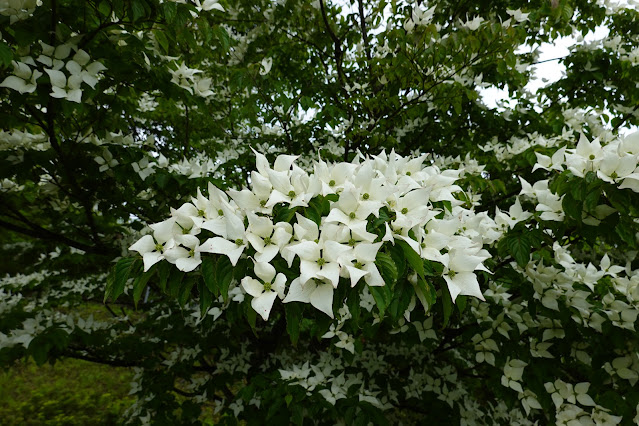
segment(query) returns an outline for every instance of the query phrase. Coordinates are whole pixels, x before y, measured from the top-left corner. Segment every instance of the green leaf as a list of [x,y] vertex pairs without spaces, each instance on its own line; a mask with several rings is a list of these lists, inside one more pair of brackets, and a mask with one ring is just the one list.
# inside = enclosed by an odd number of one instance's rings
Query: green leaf
[[127,257],[119,260],[116,265],[112,268],[111,273],[107,279],[106,294],[105,292],[104,303],[109,297],[114,301],[122,294],[128,279],[131,273],[142,267],[142,261],[140,257]]
[[3,41],[0,41],[0,65],[4,68],[8,67],[10,65],[13,58],[13,53],[9,46]]
[[564,211],[567,216],[581,222],[582,216],[583,206],[583,202],[574,199],[571,192],[565,194],[562,203],[562,207]]
[[406,258],[411,266],[419,276],[423,279],[425,274],[424,267],[424,262],[417,252],[414,251],[406,242],[402,241],[396,241],[396,244],[399,244],[402,248],[406,257]]
[[233,277],[233,266],[227,256],[220,256],[217,261],[215,273],[216,281],[224,301],[225,303],[228,298],[228,289]]
[[200,312],[202,319],[206,315],[212,304],[213,300],[213,295],[204,282],[199,282],[197,286],[199,295],[200,308]]
[[615,228],[615,231],[620,238],[629,245],[630,248],[634,249],[637,245],[636,236],[636,232],[633,226],[633,222],[630,220],[625,218],[619,222]]
[[177,4],[173,2],[165,2],[162,6],[164,10],[164,14],[165,18],[169,24],[173,23],[177,15]]
[[139,301],[143,292],[146,287],[149,280],[155,273],[156,269],[152,267],[150,270],[144,273],[135,279],[133,285],[133,298],[136,309]]
[[179,304],[183,307],[191,297],[191,293],[192,289],[195,285],[199,277],[191,275],[187,275],[183,281],[180,287],[178,300]]
[[453,311],[453,303],[451,295],[446,282],[444,282],[441,289],[443,313],[444,317],[442,328],[445,328],[448,324],[450,318]]
[[175,266],[171,270],[167,283],[167,293],[172,297],[177,298],[179,294],[182,281],[185,275],[182,271],[178,270]]
[[[167,55],[170,47],[168,39],[163,31],[158,30],[153,32],[155,38],[160,46]],[[160,187],[164,187],[166,183],[165,180],[160,181],[160,176],[163,176],[163,179],[167,177],[163,175],[159,175],[155,178]]]
[[531,243],[528,237],[523,234],[518,235],[512,235],[506,238],[506,243],[510,254],[520,267],[525,267],[528,263],[530,259],[531,247]]
[[387,254],[382,252],[378,252],[376,258],[375,263],[378,267],[381,275],[386,285],[392,288],[397,280],[398,276],[398,270],[392,257]]
[[286,323],[286,328],[293,346],[296,346],[299,338],[300,330],[300,326],[302,319],[302,304],[296,303],[288,303],[284,305],[285,309]]
[[148,6],[144,0],[132,0],[131,3],[131,9],[133,20],[134,21],[136,21],[146,15]]
[[382,286],[368,286],[370,292],[373,296],[380,313],[380,317],[383,317],[387,307],[390,305],[392,297],[391,291],[388,285]]
[[257,323],[257,313],[253,308],[250,303],[248,299],[246,299],[244,303],[245,309],[245,315],[248,322],[254,335],[257,336],[256,321]]
[[164,292],[166,291],[166,287],[168,279],[173,268],[173,265],[165,261],[161,261],[157,266],[157,272],[159,281],[158,282],[160,289]]
[[202,258],[201,273],[205,284],[209,291],[216,296],[219,296],[220,290],[217,283],[215,272],[215,268],[216,266],[214,258],[210,256],[206,256]]

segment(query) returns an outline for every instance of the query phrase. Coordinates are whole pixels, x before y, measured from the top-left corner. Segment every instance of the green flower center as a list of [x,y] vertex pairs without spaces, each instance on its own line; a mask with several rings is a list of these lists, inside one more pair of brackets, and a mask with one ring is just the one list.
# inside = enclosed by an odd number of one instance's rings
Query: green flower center
[[370,194],[366,193],[365,192],[362,196],[362,197],[364,200],[368,200],[370,198]]
[[590,160],[594,160],[596,158],[594,154],[591,154],[589,157]]
[[219,216],[223,216],[224,214],[223,210],[221,209],[220,208],[217,212]]
[[426,244],[422,242],[420,245],[420,246],[422,249],[426,248]]
[[294,198],[296,195],[295,191],[291,190],[292,191],[289,191],[288,195],[290,198]]
[[360,262],[358,260],[354,265],[354,267],[358,269],[362,269],[364,265]]
[[328,183],[329,187],[334,187],[336,184],[335,180],[330,180],[329,185]]
[[264,290],[265,291],[271,291],[272,288],[272,284],[269,282],[267,282],[263,284]]
[[407,173],[406,171],[406,176],[411,176],[412,173],[409,171]]
[[264,237],[264,241],[263,239],[265,245],[270,245],[272,242],[270,237],[266,237],[265,239]]
[[352,211],[349,215],[350,220],[351,219],[355,219],[356,218],[356,214],[353,212]]
[[452,270],[451,269],[448,273],[448,274],[450,278],[454,278],[456,274],[456,272]]
[[260,200],[259,204],[260,204],[261,207],[265,207],[265,206],[267,202],[266,200]]
[[316,262],[321,268],[324,264],[325,266],[326,260],[322,258],[318,258]]
[[351,238],[348,242],[348,245],[352,247],[354,247],[356,245],[357,241],[355,239]]
[[189,257],[194,257],[195,255],[195,250],[193,249],[192,248],[189,252]]
[[408,213],[408,209],[405,207],[403,208],[402,208],[401,212],[402,214],[406,214]]
[[188,234],[190,232],[191,228],[182,228],[182,234]]
[[238,238],[238,239],[235,240],[236,245],[239,246],[243,245],[244,243],[243,239]]
[[203,217],[205,217],[205,211],[200,209],[198,211],[198,216]]
[[163,245],[158,243],[158,244],[155,245],[155,250],[159,252],[163,252],[164,245],[163,247]]
[[614,180],[618,178],[618,176],[616,172],[614,172],[609,176]]

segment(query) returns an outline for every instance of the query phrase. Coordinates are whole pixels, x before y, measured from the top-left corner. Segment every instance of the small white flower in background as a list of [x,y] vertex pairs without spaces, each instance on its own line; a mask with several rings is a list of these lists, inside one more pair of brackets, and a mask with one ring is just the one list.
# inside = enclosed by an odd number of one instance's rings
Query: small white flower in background
[[501,379],[501,384],[506,387],[508,387],[520,393],[524,393],[520,382],[522,380],[523,370],[528,364],[523,361],[517,359],[511,360],[509,359],[504,367],[504,374]]
[[95,61],[89,64],[90,58],[87,52],[81,49],[74,55],[72,60],[66,63],[66,69],[74,76],[80,76],[83,82],[90,86],[92,88],[94,88],[98,81],[99,73],[107,69],[102,63]]
[[22,62],[12,61],[12,64],[14,68],[13,75],[7,77],[0,83],[0,87],[6,87],[17,91],[22,94],[27,93],[31,93],[35,91],[37,87],[36,80],[43,74],[36,69],[32,70],[27,64]]
[[260,72],[259,70],[260,75],[267,75],[270,71],[272,67],[273,61],[273,59],[269,57],[270,58],[265,58],[261,61]]
[[529,20],[528,15],[529,17],[530,13],[524,13],[519,9],[515,10],[507,9],[506,12],[515,19],[519,23],[528,21]]
[[533,172],[538,169],[563,171],[564,169],[563,165],[565,161],[565,154],[566,148],[562,147],[555,152],[551,157],[535,152],[537,158],[537,162],[534,166],[532,170]]
[[94,161],[100,165],[99,170],[101,173],[119,164],[118,160],[114,159],[108,148],[105,148],[101,156],[95,156]]
[[484,19],[478,16],[477,16],[471,20],[467,20],[466,22],[459,20],[459,25],[463,27],[467,28],[472,31],[474,31],[478,29],[481,25],[481,24],[484,20]]
[[65,59],[69,56],[71,51],[72,45],[68,44],[64,44],[54,47],[46,44],[41,41],[40,40],[40,44],[42,48],[42,54],[35,60],[54,70],[60,70],[64,65],[63,59]]
[[241,284],[245,291],[252,296],[251,305],[256,312],[266,321],[268,318],[274,302],[277,297],[284,300],[284,294],[286,281],[286,277],[281,273],[276,274],[275,268],[268,263],[262,262],[255,262],[254,271],[261,282],[251,277],[246,277],[242,279]]
[[215,9],[222,12],[226,12],[222,5],[219,4],[219,0],[194,0],[196,8],[199,11],[210,11]]
[[142,180],[145,180],[147,177],[155,172],[154,168],[156,164],[155,162],[150,162],[148,158],[144,157],[138,162],[130,163],[135,172],[139,175]]
[[68,80],[64,73],[60,71],[49,69],[45,69],[45,72],[49,75],[52,88],[51,97],[66,99],[72,102],[81,103],[82,91],[80,88],[82,81],[82,77],[79,75],[73,75],[68,77]]
[[42,0],[4,0],[0,2],[0,15],[8,16],[10,20],[10,24],[13,24],[18,21],[29,18],[37,7],[42,5]]

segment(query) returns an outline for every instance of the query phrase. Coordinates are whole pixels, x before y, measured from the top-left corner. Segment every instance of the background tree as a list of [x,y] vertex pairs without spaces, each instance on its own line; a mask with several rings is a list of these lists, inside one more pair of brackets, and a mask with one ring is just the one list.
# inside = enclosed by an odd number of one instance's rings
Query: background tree
[[[621,137],[620,130],[639,124],[637,8],[585,1],[527,2],[362,2],[295,1],[18,0],[0,3],[0,171],[0,221],[4,277],[0,282],[0,362],[6,366],[28,355],[40,363],[70,357],[137,370],[132,392],[138,398],[127,414],[130,422],[192,422],[211,404],[221,422],[262,421],[374,423],[432,420],[496,423],[568,422],[631,423],[637,419],[639,364],[635,327],[639,304],[637,264],[637,134]],[[142,258],[127,249],[144,235],[156,234],[146,226],[162,222],[201,190],[209,201],[216,197],[210,183],[223,190],[254,185],[255,156],[251,147],[273,164],[277,154],[302,154],[295,164],[311,173],[314,159],[338,162],[366,161],[357,154],[430,155],[420,166],[450,178],[452,200],[430,198],[426,206],[444,221],[459,220],[452,236],[480,244],[488,272],[474,272],[486,301],[470,298],[449,299],[451,261],[433,261],[387,241],[376,261],[386,285],[376,289],[361,281],[353,289],[344,277],[333,294],[332,316],[304,303],[275,304],[266,321],[258,318],[242,278],[257,276],[248,257],[233,265],[225,255],[202,254],[203,263],[187,273],[163,260],[144,272]],[[566,36],[577,37],[569,55],[560,59],[567,71],[558,81],[531,94],[527,89],[541,44]],[[313,208],[276,205],[273,217],[299,225],[295,212],[318,220],[334,207],[335,197],[321,197]],[[489,110],[479,90],[494,86],[507,89],[514,103]],[[287,273],[286,294],[299,272],[296,262],[290,269],[279,254],[274,262],[277,272]],[[397,214],[389,204],[381,223],[370,218],[369,230],[382,230]],[[610,31],[601,41],[582,38],[603,24]],[[436,248],[447,259],[455,256],[450,245]]]

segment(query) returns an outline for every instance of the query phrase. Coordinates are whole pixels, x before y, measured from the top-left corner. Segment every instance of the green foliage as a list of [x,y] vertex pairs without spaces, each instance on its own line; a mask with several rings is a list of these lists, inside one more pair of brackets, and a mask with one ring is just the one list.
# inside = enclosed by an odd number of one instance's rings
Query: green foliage
[[129,383],[133,376],[129,370],[97,365],[77,360],[60,361],[52,366],[37,367],[29,362],[16,364],[8,371],[0,373],[0,416],[4,425],[80,425],[93,424],[104,425],[116,423],[133,399],[129,394]]

